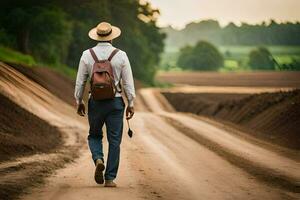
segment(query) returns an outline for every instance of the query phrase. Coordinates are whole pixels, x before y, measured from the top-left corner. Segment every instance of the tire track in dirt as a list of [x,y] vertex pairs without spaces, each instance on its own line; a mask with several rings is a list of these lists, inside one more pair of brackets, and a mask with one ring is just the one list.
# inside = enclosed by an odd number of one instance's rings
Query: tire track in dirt
[[275,186],[292,192],[299,193],[300,189],[299,181],[280,173],[277,171],[267,168],[267,167],[254,162],[234,152],[230,149],[224,147],[216,142],[205,137],[200,135],[199,133],[192,129],[186,126],[178,120],[174,119],[175,118],[163,116],[165,120],[177,129],[200,144],[206,147],[239,168],[243,169],[252,175],[272,186]]
[[[246,140],[242,140],[233,135],[229,135],[226,131],[211,125],[208,127],[206,123],[183,114],[172,113],[166,112],[160,104],[159,100],[151,97],[151,89],[148,89],[147,92],[142,92],[143,98],[149,102],[146,103],[150,106],[153,105],[151,110],[167,119],[170,124],[202,145],[217,153],[223,158],[228,160],[232,163],[267,183],[287,190],[293,192],[300,192],[300,163],[278,155],[272,152],[247,142]],[[207,129],[211,131],[215,132],[211,138],[212,134],[207,131],[199,134],[199,131]],[[222,134],[218,135],[217,136],[217,132]],[[225,140],[221,139],[225,136]],[[235,139],[232,142],[231,139]]]
[[133,129],[137,131],[136,141],[139,147],[136,151],[143,149],[140,153],[132,156],[137,156],[141,164],[136,166],[141,167],[144,173],[144,183],[148,185],[165,199],[176,199],[176,194],[179,199],[274,199],[296,199],[296,195],[283,190],[268,186],[258,180],[250,174],[232,164],[209,149],[193,140],[177,129],[165,121],[156,114],[150,113],[137,113],[136,123],[133,124]]

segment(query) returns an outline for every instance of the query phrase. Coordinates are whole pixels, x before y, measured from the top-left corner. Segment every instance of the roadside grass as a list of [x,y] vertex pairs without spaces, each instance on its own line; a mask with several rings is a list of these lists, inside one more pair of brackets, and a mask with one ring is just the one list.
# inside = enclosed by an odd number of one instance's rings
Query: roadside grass
[[170,88],[174,87],[174,84],[166,82],[162,82],[162,81],[155,80],[154,85],[151,87],[164,88]]
[[36,62],[32,56],[23,54],[21,53],[6,47],[0,46],[0,60],[7,62],[13,62],[19,64],[25,64],[29,66],[37,65],[36,64]]
[[22,64],[26,66],[27,67],[44,67],[52,69],[72,79],[75,79],[76,77],[76,70],[71,68],[67,66],[62,64],[56,65],[47,64],[36,61],[32,56],[23,54],[19,52],[12,49],[6,47],[0,46],[0,61],[9,62],[13,63]]
[[76,69],[71,68],[66,65],[62,64],[59,64],[55,65],[43,63],[39,62],[38,65],[38,67],[44,67],[49,68],[53,70],[70,78],[73,80],[77,79],[76,78],[76,76],[77,72]]

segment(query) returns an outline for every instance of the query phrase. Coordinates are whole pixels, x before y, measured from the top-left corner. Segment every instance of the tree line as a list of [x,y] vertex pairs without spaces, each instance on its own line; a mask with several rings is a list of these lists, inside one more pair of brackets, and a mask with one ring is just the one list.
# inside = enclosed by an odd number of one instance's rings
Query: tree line
[[176,30],[170,27],[164,28],[163,31],[167,34],[166,45],[168,48],[177,49],[183,47],[187,45],[195,45],[198,41],[203,40],[210,42],[216,45],[249,45],[253,46],[268,45],[300,45],[300,22],[293,23],[289,22],[285,23],[278,23],[272,19],[269,23],[264,22],[260,24],[255,25],[251,25],[246,23],[242,23],[241,26],[238,26],[233,23],[229,23],[226,27],[221,27],[218,21],[212,20],[204,20],[206,21],[195,22],[188,24],[184,29],[180,30]]
[[87,35],[88,31],[95,26],[101,21],[107,21],[121,28],[122,32],[122,36],[114,41],[114,45],[126,51],[131,61],[134,75],[139,79],[148,83],[152,83],[156,68],[159,61],[159,56],[164,47],[163,40],[165,36],[156,25],[156,20],[160,10],[153,9],[149,3],[142,3],[138,0],[66,0],[62,1],[58,0],[28,0],[24,1],[20,0],[0,1],[0,45],[9,47],[17,50],[23,53],[31,55],[40,62],[54,65],[65,64],[76,69],[78,64],[82,51],[94,45],[95,41],[90,40]]
[[[198,41],[195,46],[186,46],[180,49],[179,54],[177,61],[177,66],[183,69],[191,70],[208,71],[217,71],[223,67],[224,67],[224,55],[219,51],[217,47],[210,43],[206,41]],[[246,64],[253,70],[285,70],[300,71],[300,64],[299,60],[293,60],[292,63],[284,64],[280,65],[274,58],[270,51],[265,47],[258,47],[251,50],[248,55],[248,59]]]

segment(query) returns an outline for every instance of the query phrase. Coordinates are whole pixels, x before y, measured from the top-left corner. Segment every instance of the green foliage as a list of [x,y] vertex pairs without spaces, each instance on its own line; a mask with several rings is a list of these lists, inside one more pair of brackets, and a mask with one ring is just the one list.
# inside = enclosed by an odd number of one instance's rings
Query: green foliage
[[238,71],[239,69],[239,63],[237,61],[233,60],[225,60],[224,64],[223,71]]
[[279,66],[279,70],[284,71],[300,71],[300,59],[293,59],[291,63],[285,63]]
[[[221,53],[224,55],[224,67],[219,70],[224,72],[233,71],[251,71],[251,69],[248,64],[249,64],[249,54],[252,50],[256,48],[255,46],[220,46],[219,48]],[[300,46],[267,46],[267,47],[278,64],[275,70],[287,70],[291,68],[291,64],[295,64],[297,60],[300,60]],[[162,54],[162,58],[161,60],[159,69],[165,71],[179,71],[182,69],[177,66],[176,60],[177,61],[179,56],[179,52],[170,52],[166,51]],[[297,69],[292,68],[297,71]]]
[[67,20],[67,15],[62,9],[54,5],[50,5],[47,1],[38,3],[35,1],[24,3],[16,0],[12,0],[10,4],[4,4],[2,8],[6,13],[0,20],[0,23],[7,35],[14,39],[14,44],[10,45],[12,47],[24,53],[33,55],[37,60],[51,64],[58,64],[66,59],[67,49],[71,39],[71,22]]
[[274,70],[275,68],[275,63],[273,58],[270,52],[267,48],[263,47],[259,47],[259,48],[252,50],[249,55],[249,65],[252,69],[257,70]]
[[217,70],[224,65],[224,60],[222,55],[215,46],[205,41],[201,41],[197,43],[195,47],[186,46],[180,50],[180,54],[177,63],[178,67],[179,66],[186,69],[199,70]]
[[142,3],[138,0],[67,0],[63,1],[55,0],[43,0],[45,1],[31,0],[24,1],[16,0],[12,0],[8,2],[0,2],[0,43],[27,54],[31,54],[39,62],[54,65],[59,65],[66,64],[75,69],[77,68],[81,54],[85,50],[96,44],[96,42],[89,39],[87,34],[89,30],[102,21],[107,21],[121,28],[122,32],[121,37],[115,40],[114,44],[118,47],[127,52],[132,65],[133,72],[135,77],[145,82],[152,83],[160,57],[159,56],[163,49],[163,40],[165,36],[161,33],[156,25],[156,18],[159,14],[158,10],[152,8],[149,3]]
[[31,38],[30,46],[31,52],[37,59],[47,63],[59,65],[65,61],[68,53],[68,47],[72,39],[71,34],[71,22],[68,21],[65,13],[60,8],[55,7],[51,8],[40,8],[36,9],[37,16],[32,21],[32,27],[35,27],[31,33]]
[[207,41],[217,45],[233,45],[237,46],[242,45],[248,46],[271,45],[291,45],[293,46],[300,45],[300,22],[292,23],[289,22],[285,23],[276,23],[274,20],[269,23],[264,23],[255,25],[251,25],[244,23],[240,26],[235,25],[234,23],[229,23],[226,27],[221,27],[217,21],[211,20],[206,20],[195,23],[188,24],[185,28],[181,30],[177,30],[170,27],[164,28],[163,31],[167,34],[166,45],[166,51],[172,51],[177,50],[187,45],[192,45],[196,43],[201,40]]
[[14,38],[12,37],[8,34],[7,33],[5,29],[1,28],[0,29],[0,44],[3,46],[13,46],[14,42]]
[[179,55],[179,53],[177,52],[164,52],[161,56],[161,60],[159,66],[159,70],[168,71],[172,71],[179,70],[182,68],[177,67],[177,59]]
[[29,55],[25,55],[23,54],[8,48],[0,46],[0,59],[1,61],[12,62],[16,63],[25,64],[31,66],[36,64],[35,60]]

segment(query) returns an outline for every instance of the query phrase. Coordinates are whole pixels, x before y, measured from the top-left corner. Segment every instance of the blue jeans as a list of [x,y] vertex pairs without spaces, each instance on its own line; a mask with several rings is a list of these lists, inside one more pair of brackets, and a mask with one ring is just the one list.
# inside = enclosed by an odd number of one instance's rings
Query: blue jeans
[[105,180],[111,180],[115,179],[118,171],[119,162],[120,154],[120,146],[122,137],[123,125],[123,121],[124,109],[125,105],[121,97],[117,97],[111,100],[94,100],[90,98],[88,104],[88,119],[90,127],[88,138],[88,143],[90,150],[92,154],[92,158],[94,162],[98,159],[102,159],[104,162],[103,155],[103,148],[102,141],[103,135],[102,128],[105,122],[107,133],[107,137],[109,145],[108,155],[106,168],[105,175]]

